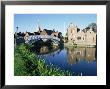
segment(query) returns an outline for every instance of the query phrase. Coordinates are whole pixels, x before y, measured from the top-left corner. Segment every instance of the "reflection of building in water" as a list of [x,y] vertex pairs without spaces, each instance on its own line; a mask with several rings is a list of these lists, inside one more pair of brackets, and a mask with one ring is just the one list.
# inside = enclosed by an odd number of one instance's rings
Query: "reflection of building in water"
[[40,52],[36,55],[39,57],[44,56],[42,57],[53,56],[54,58],[55,54],[59,54],[61,50],[57,48],[55,50],[55,48],[50,51],[48,47],[46,46],[44,46],[40,48]]
[[43,46],[42,48],[41,46],[40,53],[47,53],[49,51],[47,46]]
[[95,50],[97,49],[93,48],[86,48],[85,52],[86,51],[85,61],[86,59],[89,63],[90,62],[96,59],[95,54],[96,51]]
[[85,60],[89,62],[93,61],[95,58],[95,54],[96,50],[95,52],[96,48],[67,48],[67,49],[68,63],[71,64],[71,65],[76,63],[81,60]]

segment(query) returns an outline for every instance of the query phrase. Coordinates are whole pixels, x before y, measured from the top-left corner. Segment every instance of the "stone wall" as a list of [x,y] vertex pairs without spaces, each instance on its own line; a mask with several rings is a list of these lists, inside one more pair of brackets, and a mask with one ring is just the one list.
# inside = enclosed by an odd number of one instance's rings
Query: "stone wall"
[[75,26],[71,24],[70,24],[67,30],[67,32],[68,42],[72,44],[83,45],[96,45],[96,34],[93,30],[92,32],[92,29],[89,29],[89,30],[85,32],[81,30],[79,31],[77,31],[77,26]]

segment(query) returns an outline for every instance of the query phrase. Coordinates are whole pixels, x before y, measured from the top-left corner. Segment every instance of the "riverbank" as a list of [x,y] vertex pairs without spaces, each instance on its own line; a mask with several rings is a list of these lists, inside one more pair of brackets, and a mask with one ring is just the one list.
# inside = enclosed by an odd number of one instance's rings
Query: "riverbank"
[[69,71],[66,71],[62,70],[58,67],[52,64],[48,65],[45,64],[45,60],[43,59],[39,59],[36,55],[35,53],[30,50],[32,46],[30,45],[22,44],[20,44],[16,46],[14,54],[14,75],[17,76],[72,76],[75,74]]
[[66,47],[70,47],[68,46],[73,47],[96,47],[96,45],[90,45],[78,44],[74,44],[68,43],[64,43],[65,48]]

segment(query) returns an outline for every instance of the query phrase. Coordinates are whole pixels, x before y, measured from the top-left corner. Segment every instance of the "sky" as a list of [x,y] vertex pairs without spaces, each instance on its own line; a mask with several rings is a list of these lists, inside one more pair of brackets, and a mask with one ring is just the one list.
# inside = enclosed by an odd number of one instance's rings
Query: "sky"
[[16,32],[17,28],[16,30],[17,25],[19,27],[17,32],[26,32],[26,31],[30,32],[34,32],[38,31],[38,25],[43,29],[53,30],[54,29],[56,31],[62,32],[63,36],[66,34],[67,30],[68,27],[70,23],[72,23],[78,27],[78,28],[83,29],[89,25],[91,23],[96,23],[97,25],[97,15],[95,14],[15,14],[14,17],[14,32]]

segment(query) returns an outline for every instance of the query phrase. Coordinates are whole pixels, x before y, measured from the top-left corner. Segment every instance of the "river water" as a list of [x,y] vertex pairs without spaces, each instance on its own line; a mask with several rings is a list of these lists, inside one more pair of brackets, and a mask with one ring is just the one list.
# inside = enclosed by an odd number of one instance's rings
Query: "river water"
[[82,76],[97,76],[97,65],[96,52],[96,48],[86,48],[82,47],[84,48],[78,47],[77,48],[71,47],[65,47],[62,49],[57,49],[53,51],[49,52],[49,51],[48,47],[41,47],[40,53],[36,55],[39,55],[37,56],[44,59],[46,63],[46,64],[50,64],[50,63],[59,67],[61,68],[59,69],[68,70],[72,72],[79,73],[77,74],[82,74]]

